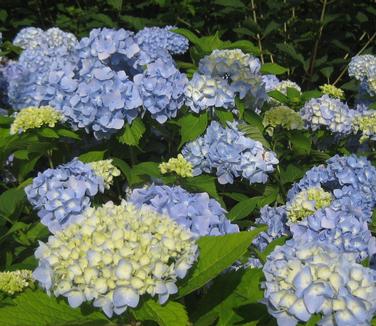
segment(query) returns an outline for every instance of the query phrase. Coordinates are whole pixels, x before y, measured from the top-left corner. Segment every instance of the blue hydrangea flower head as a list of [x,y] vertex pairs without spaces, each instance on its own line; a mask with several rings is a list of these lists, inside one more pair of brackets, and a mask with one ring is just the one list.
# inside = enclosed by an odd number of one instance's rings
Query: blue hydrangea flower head
[[355,255],[356,259],[360,262],[376,253],[368,251],[373,240],[373,238],[367,224],[367,222],[373,213],[369,206],[365,204],[361,194],[351,187],[344,187],[343,189],[334,191],[334,199],[330,206],[318,210],[306,218],[294,224],[290,224],[290,229],[294,239],[305,241],[311,241],[322,244],[329,244],[335,246],[341,253],[351,253]]
[[37,211],[42,223],[48,227],[51,232],[55,232],[64,228],[78,219],[81,213],[90,206],[91,198],[99,192],[104,192],[103,178],[97,176],[89,165],[75,159],[68,163],[61,165],[54,169],[48,169],[33,179],[33,183],[24,188],[29,201]]
[[210,198],[207,193],[190,193],[178,186],[163,186],[153,185],[149,187],[134,189],[129,196],[129,201],[137,207],[141,207],[143,205],[147,205],[161,214],[167,215],[177,223],[186,227],[194,234],[199,236],[212,235],[223,235],[229,233],[239,232],[239,227],[235,224],[231,224],[225,215],[226,212],[216,200]]
[[327,190],[333,191],[337,189],[341,189],[345,186],[350,186],[360,192],[365,203],[367,203],[371,206],[374,206],[376,201],[376,168],[364,157],[359,157],[354,154],[347,156],[342,156],[336,155],[329,159],[326,164],[311,168],[298,183],[295,183],[288,193],[289,200],[302,190],[311,187],[320,186]]
[[188,80],[185,74],[179,72],[176,68],[172,60],[163,60],[159,58],[157,60],[147,65],[147,68],[144,73],[135,76],[134,81],[140,92],[143,103],[143,108],[152,114],[150,115],[161,124],[165,123],[168,119],[176,117],[178,111],[184,103],[185,99],[185,92]]
[[106,315],[111,318],[114,314],[119,315],[125,312],[128,307],[136,308],[143,297],[158,297],[159,304],[163,304],[168,301],[170,295],[176,294],[178,290],[176,283],[178,279],[184,278],[198,256],[198,248],[193,234],[186,229],[169,218],[158,213],[147,207],[136,208],[131,204],[123,201],[120,205],[114,205],[111,201],[97,208],[89,208],[83,213],[79,223],[72,223],[64,229],[49,237],[46,243],[40,242],[35,254],[39,262],[32,275],[49,294],[66,297],[70,306],[74,308],[79,307],[84,301],[92,302],[93,306],[101,308]]
[[167,50],[171,54],[181,54],[185,53],[188,49],[189,45],[188,39],[181,35],[175,33],[171,31],[175,27],[171,26],[167,26],[163,28],[157,27],[146,27],[135,34],[136,41],[143,50],[148,53],[151,57],[156,58],[159,56],[159,49],[163,49]]
[[218,122],[213,121],[206,130],[206,134],[195,141],[187,144],[182,151],[182,155],[193,165],[193,174],[198,175],[204,172],[209,173],[215,169],[220,184],[233,183],[235,177],[242,177],[248,180],[250,184],[255,183],[265,183],[268,178],[268,173],[274,171],[274,165],[278,164],[278,160],[272,151],[266,151],[260,142],[252,140],[239,131],[236,122],[230,124],[225,128],[221,126]]
[[71,53],[66,47],[52,48],[43,46],[34,48],[27,49],[22,52],[17,62],[10,63],[5,70],[5,75],[8,82],[7,93],[8,91],[9,104],[16,109],[21,109],[25,107],[42,105],[47,103],[45,102],[49,76],[52,66],[64,66],[72,60]]
[[349,62],[348,72],[350,77],[354,77],[358,80],[362,81],[363,79],[367,77],[367,71],[370,66],[375,66],[376,64],[376,56],[367,54],[368,55],[360,55],[352,57],[350,63]]
[[275,89],[280,82],[280,81],[275,75],[269,74],[267,75],[263,75],[262,78],[263,84],[264,82],[266,92],[269,92]]
[[327,245],[320,245],[314,242],[290,240],[284,245],[276,248],[268,257],[263,269],[266,280],[264,284],[264,302],[267,306],[269,313],[276,318],[279,325],[296,325],[300,322],[307,322],[313,314],[321,314],[322,318],[318,325],[369,325],[373,316],[376,312],[376,271],[358,264],[352,254],[342,254],[334,247]]
[[139,91],[130,77],[140,72],[141,67],[138,63],[140,50],[133,37],[133,33],[123,30],[113,30],[105,28],[92,30],[89,37],[83,38],[75,48],[75,54],[76,62],[61,68],[54,69],[50,74],[48,91],[50,99],[49,104],[62,112],[76,128],[84,128],[88,131],[93,131],[96,138],[107,137],[122,128],[125,121],[131,122],[138,114],[142,102]]
[[307,128],[310,128],[314,131],[322,127],[327,129],[334,133],[344,134],[348,134],[352,132],[352,121],[356,112],[348,108],[347,104],[342,102],[338,99],[332,98],[327,95],[323,95],[322,97],[309,100],[300,111],[301,116],[305,122]]
[[197,113],[212,108],[235,108],[235,95],[233,91],[225,80],[211,77],[197,73],[195,73],[189,82],[186,89],[186,104],[192,111]]
[[13,41],[13,44],[20,47],[24,49],[31,49],[39,47],[43,44],[45,43],[45,37],[44,32],[42,29],[34,27],[27,27],[20,30]]

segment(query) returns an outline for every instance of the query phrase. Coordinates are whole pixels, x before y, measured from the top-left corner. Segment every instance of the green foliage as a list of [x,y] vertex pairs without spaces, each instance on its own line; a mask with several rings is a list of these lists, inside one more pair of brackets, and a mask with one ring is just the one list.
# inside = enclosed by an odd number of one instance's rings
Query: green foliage
[[10,303],[0,307],[0,319],[5,326],[42,326],[57,325],[66,326],[74,324],[79,325],[87,323],[94,326],[111,325],[108,319],[101,313],[97,311],[91,311],[85,308],[79,309],[80,308],[73,309],[62,299],[57,299],[50,297],[44,292],[41,290],[33,290],[29,289],[14,298]]

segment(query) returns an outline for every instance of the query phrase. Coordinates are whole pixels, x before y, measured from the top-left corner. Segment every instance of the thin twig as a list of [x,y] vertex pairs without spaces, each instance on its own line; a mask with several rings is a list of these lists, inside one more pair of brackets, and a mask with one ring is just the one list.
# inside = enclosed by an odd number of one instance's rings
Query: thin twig
[[[360,55],[368,46],[373,40],[376,36],[376,31],[369,39],[363,47],[357,52],[355,56],[358,55]],[[347,64],[335,81],[333,83],[334,87],[336,85],[346,72],[348,67],[348,64]]]
[[[261,63],[264,64],[263,50],[262,47],[261,38],[259,33],[256,34],[259,49],[260,51],[260,55]],[[255,23],[256,24],[257,24],[257,20],[256,9],[254,2],[254,0],[251,0],[252,10],[253,15],[253,19]]]
[[311,58],[309,67],[308,72],[309,70],[309,75],[312,76],[316,59],[318,51],[319,43],[321,39],[322,34],[324,25],[323,24],[325,16],[325,13],[327,5],[327,0],[324,0],[320,17],[320,27],[318,35],[315,42],[313,52]]

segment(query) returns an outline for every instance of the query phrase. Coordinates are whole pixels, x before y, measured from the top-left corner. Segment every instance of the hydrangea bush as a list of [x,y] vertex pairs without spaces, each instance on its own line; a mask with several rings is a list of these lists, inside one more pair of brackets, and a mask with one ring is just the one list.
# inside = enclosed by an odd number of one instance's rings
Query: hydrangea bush
[[376,199],[375,56],[361,53],[349,60],[348,72],[353,88],[328,79],[327,84],[308,86],[288,79],[287,69],[269,60],[248,40],[222,41],[218,35],[201,36],[173,25],[138,30],[95,28],[87,35],[79,37],[55,27],[47,29],[27,27],[5,43],[19,49],[19,56],[0,60],[0,245],[0,319],[3,325],[138,325],[142,323],[171,326],[180,325],[373,325],[376,313]]

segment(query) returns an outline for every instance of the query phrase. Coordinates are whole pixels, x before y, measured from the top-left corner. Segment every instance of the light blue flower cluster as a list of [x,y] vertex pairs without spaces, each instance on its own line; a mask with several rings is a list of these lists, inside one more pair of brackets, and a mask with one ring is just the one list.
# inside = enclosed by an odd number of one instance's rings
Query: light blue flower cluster
[[68,163],[61,165],[54,169],[48,169],[33,179],[33,183],[25,188],[26,195],[29,201],[37,211],[42,223],[48,227],[51,232],[55,232],[64,228],[78,219],[83,211],[90,206],[91,198],[99,192],[104,192],[104,186],[103,179],[97,176],[90,166],[76,159]]
[[350,77],[354,77],[361,82],[360,88],[365,91],[369,93],[369,95],[374,96],[376,95],[376,56],[368,54],[370,55],[364,55],[354,56],[351,60],[349,64],[348,71]]
[[193,175],[198,175],[204,172],[209,174],[215,169],[219,184],[233,183],[234,178],[241,177],[248,180],[250,184],[257,183],[265,183],[268,178],[268,173],[273,172],[274,166],[279,163],[274,152],[265,150],[262,144],[247,137],[240,131],[238,130],[236,122],[228,123],[228,127],[224,128],[218,122],[213,121],[207,129],[205,135],[185,145],[182,151],[183,157],[193,165]]
[[275,75],[269,74],[267,75],[262,75],[262,80],[264,84],[265,90],[267,92],[269,92],[275,89],[280,82],[280,81]]
[[198,74],[200,73],[195,73],[187,86],[186,91],[186,105],[194,112],[198,113],[209,108],[220,108],[233,109],[235,106],[235,97],[234,93],[228,86],[226,80],[213,78],[209,76]]
[[314,98],[309,101],[301,108],[300,113],[305,123],[306,127],[311,129],[314,131],[323,127],[334,133],[344,134],[350,134],[352,131],[352,122],[355,115],[356,111],[349,108],[346,103],[342,102],[338,99],[333,98],[328,95],[324,95],[319,98]]
[[137,42],[142,49],[149,54],[152,58],[156,59],[159,55],[159,51],[161,48],[167,50],[171,54],[181,54],[185,53],[188,49],[189,45],[188,39],[181,35],[177,34],[171,31],[176,27],[171,26],[167,26],[163,28],[157,27],[146,27],[138,32],[136,33],[135,37]]
[[24,49],[34,49],[43,47],[54,48],[64,47],[68,49],[72,49],[77,43],[77,39],[73,34],[65,32],[56,27],[43,31],[42,29],[33,27],[28,27],[20,30],[20,31],[16,36],[13,42],[13,44],[18,46]]
[[73,34],[64,32],[57,28],[51,28],[45,32],[38,28],[31,27],[20,30],[13,43],[25,49],[21,54],[17,62],[13,62],[8,64],[4,72],[5,77],[7,81],[7,91],[10,105],[16,109],[21,109],[25,107],[44,105],[47,84],[51,67],[59,63],[61,67],[71,60],[72,49],[77,44],[77,40]]
[[133,76],[140,68],[137,62],[140,49],[134,41],[132,33],[121,29],[117,31],[105,28],[92,30],[89,36],[82,39],[76,47],[74,55],[75,63],[54,69],[50,74],[48,92],[50,99],[49,104],[62,112],[75,127],[84,128],[88,131],[92,130],[97,138],[101,138],[122,128],[125,121],[131,122],[138,114],[138,108],[142,103],[138,90],[128,76]]
[[129,196],[129,201],[137,207],[147,205],[159,213],[166,215],[179,224],[184,226],[189,229],[194,234],[198,236],[215,235],[223,235],[225,234],[239,232],[239,227],[235,224],[231,224],[225,215],[226,212],[216,200],[210,198],[207,193],[190,193],[178,186],[169,187],[165,186],[151,185],[150,187],[134,189]]
[[313,168],[306,172],[305,176],[297,183],[293,185],[293,186],[288,193],[288,199],[291,199],[299,192],[310,187],[316,187],[320,186],[327,190],[333,191],[337,189],[341,189],[345,186],[350,186],[362,195],[365,205],[374,206],[376,202],[376,168],[364,157],[359,157],[354,154],[347,156],[342,156],[336,155],[328,160],[326,165],[321,165]]
[[188,81],[186,75],[180,72],[176,68],[171,60],[164,60],[159,58],[154,62],[148,64],[147,68],[143,74],[136,75],[134,78],[135,83],[139,89],[142,99],[144,108],[151,113],[151,116],[161,124],[165,123],[168,119],[176,117],[178,111],[184,103],[185,99],[185,92]]
[[5,75],[8,82],[8,93],[9,103],[13,108],[18,109],[31,106],[37,106],[45,104],[46,92],[46,87],[48,83],[49,75],[52,67],[58,65],[63,68],[71,59],[71,51],[64,47],[53,48],[53,47],[42,46],[24,50],[21,54],[18,61],[8,65],[5,71]]
[[260,217],[255,219],[255,223],[267,225],[268,227],[267,231],[260,233],[252,242],[258,250],[263,251],[267,246],[271,242],[279,237],[286,236],[290,234],[288,225],[287,224],[287,212],[285,206],[271,207],[267,205],[260,209]]
[[327,245],[323,246],[313,242],[290,240],[284,246],[278,247],[268,256],[267,261],[263,269],[266,280],[265,285],[264,301],[270,314],[276,318],[279,325],[296,325],[300,322],[307,322],[313,314],[321,314],[323,319],[317,324],[322,326],[343,325],[370,325],[371,320],[376,311],[376,272],[357,263],[353,255],[343,255],[335,247]]
[[[249,105],[256,109],[265,101],[266,95],[263,81],[259,72],[261,64],[258,59],[237,49],[235,50],[215,50],[209,55],[200,60],[199,65],[198,73],[195,74],[188,87],[187,96],[187,102],[189,107],[196,112],[207,109],[211,107],[224,107],[226,108],[234,106],[234,97],[238,95],[241,99],[245,98]],[[208,87],[205,87],[206,80],[210,81]],[[204,76],[200,78],[197,74]],[[214,87],[218,87],[217,91]]]
[[[288,193],[288,200],[286,205],[274,208],[266,206],[260,210],[261,217],[256,219],[256,223],[267,224],[268,230],[260,235],[252,242],[261,252],[270,242],[283,235],[292,235],[293,239],[315,243],[319,245],[331,245],[336,247],[340,252],[353,254],[359,262],[368,257],[372,258],[376,253],[375,239],[368,228],[368,224],[371,219],[373,209],[376,203],[376,170],[367,159],[353,155],[341,157],[337,155],[327,161],[327,166],[321,165],[310,169],[299,182],[294,184]],[[289,217],[289,208],[308,191],[317,191],[317,189],[323,189],[332,196],[331,202],[314,208],[311,202],[302,202],[302,208],[311,213],[299,221]]]

